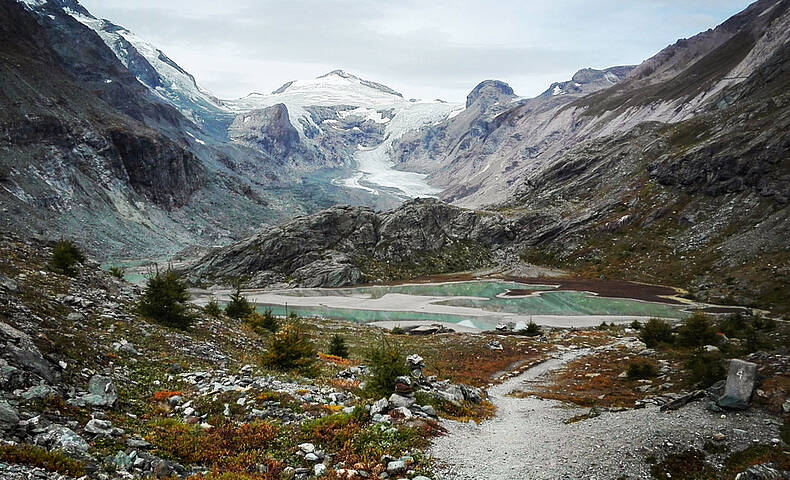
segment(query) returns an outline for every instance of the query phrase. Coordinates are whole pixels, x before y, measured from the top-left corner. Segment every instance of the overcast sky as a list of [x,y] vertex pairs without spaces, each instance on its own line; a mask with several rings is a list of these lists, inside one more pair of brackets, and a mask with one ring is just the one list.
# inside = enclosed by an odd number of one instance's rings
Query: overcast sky
[[223,0],[80,0],[97,17],[106,18],[129,29],[154,44],[193,75],[201,86],[222,98],[237,98],[253,91],[270,92],[289,80],[315,77],[337,68],[389,85],[409,97],[462,101],[470,90],[482,80],[492,78],[508,82],[520,96],[533,96],[545,90],[552,81],[568,80],[577,69],[639,63],[670,43],[713,27],[750,4],[747,0],[400,0]]

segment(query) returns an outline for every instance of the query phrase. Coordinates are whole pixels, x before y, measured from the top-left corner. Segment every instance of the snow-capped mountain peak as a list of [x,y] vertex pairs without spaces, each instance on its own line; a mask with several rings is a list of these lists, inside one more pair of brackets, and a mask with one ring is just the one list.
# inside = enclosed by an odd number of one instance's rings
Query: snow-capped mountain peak
[[214,133],[220,133],[224,130],[222,117],[228,117],[230,113],[220,100],[198,86],[193,76],[182,68],[162,51],[124,27],[94,16],[75,0],[17,0],[32,10],[41,12],[50,11],[53,7],[61,10],[95,32],[113,52],[119,60],[139,81],[164,101],[172,105],[193,122]]
[[377,108],[392,108],[406,101],[400,93],[382,84],[367,80],[338,69],[310,80],[295,80],[287,82],[270,94],[253,93],[240,99],[222,101],[228,107],[237,112],[253,110],[267,107],[277,103],[283,103],[291,107],[320,106],[337,106],[341,105],[358,106]]

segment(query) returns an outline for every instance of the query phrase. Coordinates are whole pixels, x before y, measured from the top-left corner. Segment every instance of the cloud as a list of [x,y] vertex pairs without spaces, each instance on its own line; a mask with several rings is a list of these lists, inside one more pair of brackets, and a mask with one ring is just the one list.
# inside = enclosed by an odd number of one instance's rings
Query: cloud
[[164,3],[158,0],[83,0],[83,4],[96,16],[107,18],[130,29],[156,45],[195,76],[200,84],[223,98],[237,97],[252,91],[271,91],[288,80],[316,76],[337,67],[391,86],[409,96],[428,98],[440,97],[460,101],[481,79],[496,78],[509,82],[520,95],[535,95],[553,81],[567,79],[579,68],[638,63],[674,41],[712,27],[748,5],[744,0],[623,0],[530,2],[503,0],[486,4],[469,0],[404,0],[399,2],[334,0],[238,0],[230,2],[172,0]]

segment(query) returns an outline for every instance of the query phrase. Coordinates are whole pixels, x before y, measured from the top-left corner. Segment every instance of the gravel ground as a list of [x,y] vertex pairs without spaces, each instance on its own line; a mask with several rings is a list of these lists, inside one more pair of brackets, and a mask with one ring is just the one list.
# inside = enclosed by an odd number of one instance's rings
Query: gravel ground
[[717,433],[722,433],[733,450],[741,449],[756,441],[767,443],[778,436],[779,420],[761,412],[751,411],[727,414],[725,418],[707,411],[703,402],[695,402],[673,412],[663,413],[656,407],[618,412],[605,412],[598,417],[566,425],[563,421],[588,410],[565,407],[559,402],[534,398],[513,398],[506,395],[531,383],[540,383],[550,371],[559,368],[562,364],[590,352],[578,350],[559,355],[489,390],[489,397],[498,409],[496,418],[479,425],[446,421],[444,425],[450,433],[436,440],[430,452],[437,461],[436,474],[444,480],[485,479],[553,480],[608,479],[650,479],[649,466],[644,459],[652,454],[660,458],[664,452],[682,451],[690,447],[700,448]]

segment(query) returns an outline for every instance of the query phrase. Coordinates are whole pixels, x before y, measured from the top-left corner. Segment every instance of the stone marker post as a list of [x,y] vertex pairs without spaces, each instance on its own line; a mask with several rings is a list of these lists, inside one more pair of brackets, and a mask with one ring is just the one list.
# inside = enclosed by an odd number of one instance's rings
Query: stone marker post
[[731,409],[744,409],[748,407],[751,395],[755,385],[757,366],[755,363],[745,361],[737,359],[731,359],[729,366],[729,370],[725,388],[724,394],[717,402],[720,407]]

